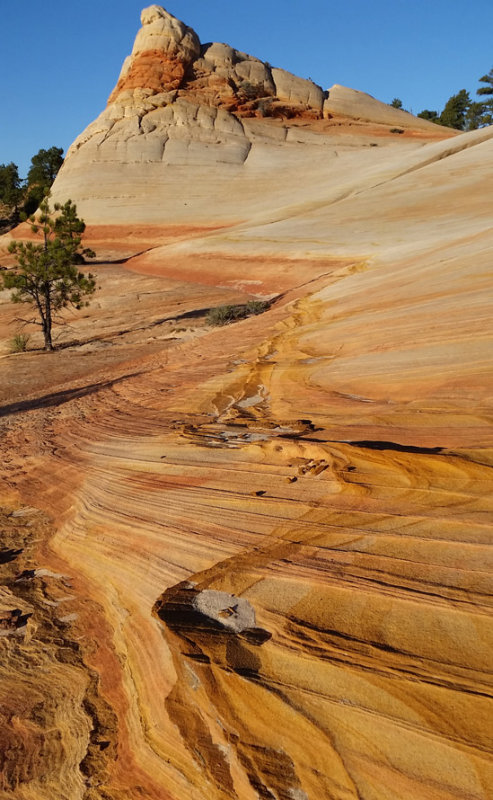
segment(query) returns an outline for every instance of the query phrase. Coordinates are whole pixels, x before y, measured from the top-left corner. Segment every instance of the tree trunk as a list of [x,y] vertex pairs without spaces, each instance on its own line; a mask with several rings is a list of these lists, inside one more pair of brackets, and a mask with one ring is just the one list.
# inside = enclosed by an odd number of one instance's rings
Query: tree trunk
[[43,326],[44,342],[44,349],[47,351],[53,351],[54,349],[51,336],[51,328],[46,327],[48,326]]
[[51,333],[52,329],[51,306],[51,298],[49,286],[45,286],[45,313],[43,319],[43,330],[45,346],[44,349],[47,351],[52,351],[54,350]]

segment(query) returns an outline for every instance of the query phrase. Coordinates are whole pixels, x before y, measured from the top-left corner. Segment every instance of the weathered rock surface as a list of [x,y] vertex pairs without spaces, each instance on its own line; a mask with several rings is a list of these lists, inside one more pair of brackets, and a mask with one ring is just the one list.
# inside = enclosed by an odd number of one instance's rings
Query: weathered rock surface
[[141,17],[142,27],[137,36],[131,55],[125,60],[118,83],[110,97],[109,104],[115,102],[122,93],[134,89],[144,89],[156,94],[180,89],[210,105],[227,106],[232,110],[253,115],[261,98],[268,102],[261,107],[261,114],[269,115],[269,105],[274,99],[284,101],[293,116],[307,111],[321,117],[324,96],[322,90],[311,81],[298,78],[284,70],[274,69],[257,59],[221,43],[201,45],[196,33],[159,6],[153,5],[143,11]]
[[300,173],[307,187],[321,174],[329,181],[335,146],[340,144],[341,122],[360,119],[377,125],[373,131],[367,124],[368,142],[387,136],[391,127],[399,125],[411,135],[415,147],[423,143],[419,137],[444,139],[454,133],[378,102],[364,93],[333,86],[327,100],[322,89],[311,81],[302,79],[221,43],[201,45],[195,32],[157,5],[142,11],[142,24],[131,55],[126,59],[118,82],[105,109],[74,142],[53,188],[54,200],[77,196],[79,209],[88,223],[169,223],[170,219],[187,223],[216,219],[227,225],[248,217],[261,198],[276,203],[280,185],[290,194],[300,191]]
[[156,93],[177,89],[182,84],[186,71],[192,62],[200,53],[200,43],[194,31],[166,12],[161,7],[154,5],[144,10],[141,15],[142,27],[135,41],[131,56],[125,60],[117,85],[110,98],[109,103],[115,100],[121,92],[137,88],[149,89]]
[[166,591],[155,605],[155,612],[170,628],[181,633],[189,644],[193,641],[196,645],[203,637],[207,643],[210,636],[225,635],[230,638],[234,634],[259,645],[270,638],[270,633],[256,626],[255,610],[248,600],[226,592],[208,589],[199,590],[194,582],[186,581]]
[[[115,257],[134,255],[125,264],[95,265],[101,292],[62,338],[66,350],[3,357],[0,397],[1,498],[12,512],[1,518],[0,574],[5,587],[0,672],[3,681],[0,788],[8,800],[232,800],[404,800],[490,800],[493,775],[491,648],[493,644],[491,539],[492,503],[491,295],[493,128],[436,141],[424,131],[394,135],[374,122],[295,119],[291,122],[250,118],[178,95],[140,116],[167,115],[154,134],[169,137],[175,153],[158,174],[155,162],[138,161],[155,132],[137,132],[133,103],[158,97],[138,88],[122,90],[107,112],[126,102],[135,132],[124,145],[92,127],[65,164],[56,191],[66,188],[91,222],[136,214],[132,225],[90,225],[87,244]],[[267,312],[221,329],[204,324],[206,308],[254,296],[276,298]],[[225,45],[200,50],[201,69],[243,64]],[[53,518],[52,528],[30,516],[25,507],[41,508]],[[2,298],[0,330],[18,313]],[[159,10],[149,24],[170,27]],[[171,26],[179,46],[188,30]],[[104,181],[96,181],[98,151]]]
[[430,123],[403,110],[395,108],[378,100],[366,93],[336,84],[335,83],[328,91],[323,107],[324,116],[338,115],[364,121],[399,127],[407,129],[430,131]]

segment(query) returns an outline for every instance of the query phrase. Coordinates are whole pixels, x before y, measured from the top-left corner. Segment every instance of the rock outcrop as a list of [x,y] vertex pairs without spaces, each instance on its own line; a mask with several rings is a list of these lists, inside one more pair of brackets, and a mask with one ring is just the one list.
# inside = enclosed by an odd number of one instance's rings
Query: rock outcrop
[[137,89],[149,90],[153,94],[167,93],[175,90],[204,104],[226,108],[247,116],[279,114],[321,116],[324,96],[322,90],[311,81],[298,78],[280,69],[274,69],[257,59],[221,43],[201,45],[196,33],[159,6],[155,5],[143,10],[141,17],[142,28],[138,34],[131,54],[125,61],[117,84],[109,99],[109,104],[116,102],[122,93]]
[[142,28],[137,35],[131,55],[125,61],[117,85],[109,99],[110,105],[123,92],[135,89],[147,89],[155,93],[168,92],[179,88],[182,84],[187,70],[195,59],[200,55],[200,43],[194,31],[158,6],[154,5],[144,9],[141,16]]
[[[87,223],[161,223],[216,220],[226,225],[244,218],[258,201],[260,181],[273,193],[281,180],[291,194],[299,190],[301,172],[305,171],[307,185],[320,166],[323,172],[343,121],[365,120],[377,125],[377,130],[368,130],[368,135],[388,134],[392,126],[432,139],[454,135],[442,128],[381,103],[360,92],[333,87],[328,94],[310,80],[302,79],[222,43],[201,44],[195,32],[156,4],[142,11],[142,24],[131,55],[125,61],[119,79],[106,108],[73,143],[53,188],[54,200],[74,198]],[[296,169],[293,173],[293,150],[297,150]],[[299,170],[299,159],[304,159],[304,170]]]
[[[190,30],[154,5],[144,13],[144,29],[108,108],[75,144],[54,187],[57,199],[70,195],[88,222],[87,241],[107,263],[93,264],[100,288],[92,303],[62,331],[59,351],[40,355],[34,330],[31,351],[9,356],[6,343],[17,308],[0,297],[0,334],[4,336],[0,393],[0,554],[0,794],[9,800],[488,800],[493,782],[492,702],[493,592],[491,549],[493,437],[491,383],[491,295],[493,127],[461,135],[423,126],[362,94],[334,86],[322,106],[319,91],[224,45],[201,45]],[[221,328],[207,323],[208,308],[269,297],[268,310]],[[259,99],[237,92],[243,79],[293,117],[259,117]]]
[[324,116],[329,117],[335,115],[351,118],[357,120],[399,127],[404,129],[430,131],[430,123],[403,110],[395,108],[378,100],[366,93],[335,84],[328,90],[323,109]]

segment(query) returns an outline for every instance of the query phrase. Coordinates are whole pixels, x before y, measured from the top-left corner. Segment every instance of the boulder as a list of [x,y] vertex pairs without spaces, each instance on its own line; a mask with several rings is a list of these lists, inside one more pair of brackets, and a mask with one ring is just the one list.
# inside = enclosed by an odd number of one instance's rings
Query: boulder
[[316,112],[317,115],[321,115],[324,101],[324,92],[320,87],[311,81],[297,77],[284,70],[273,68],[272,74],[275,85],[276,95],[280,100],[296,106],[302,105]]

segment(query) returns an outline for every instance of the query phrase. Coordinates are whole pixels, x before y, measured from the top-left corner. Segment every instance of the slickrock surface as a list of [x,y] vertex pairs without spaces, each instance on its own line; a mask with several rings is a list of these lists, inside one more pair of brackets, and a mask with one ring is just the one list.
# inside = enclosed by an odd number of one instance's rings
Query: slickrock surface
[[379,123],[387,125],[430,132],[429,124],[424,120],[414,116],[408,112],[395,108],[377,100],[369,94],[336,84],[328,90],[328,94],[323,107],[324,116],[338,115],[360,120]]
[[[111,141],[93,127],[75,145],[54,188],[59,199],[67,190],[90,223],[87,240],[109,262],[94,265],[101,288],[87,312],[71,319],[57,352],[8,355],[4,344],[0,390],[2,538],[0,549],[0,791],[7,800],[370,800],[489,800],[492,796],[492,463],[491,296],[493,128],[458,136],[415,129],[395,136],[354,104],[338,121],[306,118],[316,107],[316,94],[296,95],[305,115],[289,121],[241,116],[252,107],[225,110],[223,88],[209,106],[213,82],[257,62],[222,45],[200,46],[194,32],[152,5],[106,114],[153,79],[183,84],[195,64],[195,105],[181,95],[156,110],[177,147],[171,160],[148,164],[148,134]],[[218,329],[204,321],[207,308],[253,297],[272,299],[267,312]],[[0,333],[5,341],[14,310],[4,295],[0,305]],[[239,157],[248,136],[251,156]],[[149,51],[162,53],[159,70]]]
[[[333,182],[334,146],[351,147],[347,132],[358,131],[367,145],[403,138],[408,148],[419,147],[425,140],[450,138],[455,133],[386,105],[363,93],[336,85],[326,92],[318,86],[221,43],[201,44],[195,32],[158,6],[151,6],[142,12],[142,27],[104,111],[74,142],[53,188],[54,200],[76,196],[79,210],[88,224],[169,224],[170,219],[185,225],[237,223],[251,217],[260,207],[277,207],[282,199],[300,195],[300,173],[306,177],[306,184]],[[378,163],[380,155],[373,147],[369,163]]]

